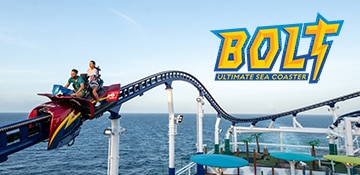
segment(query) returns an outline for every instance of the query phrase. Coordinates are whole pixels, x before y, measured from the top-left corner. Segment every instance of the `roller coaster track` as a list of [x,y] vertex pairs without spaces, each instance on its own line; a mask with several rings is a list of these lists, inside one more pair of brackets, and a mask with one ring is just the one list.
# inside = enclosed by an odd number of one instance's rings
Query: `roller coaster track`
[[[117,101],[110,103],[95,111],[95,117],[99,117],[105,112],[114,107],[119,107],[124,103],[138,96],[142,95],[153,88],[164,84],[170,89],[173,81],[184,81],[190,83],[198,90],[200,95],[205,97],[212,107],[218,112],[218,116],[223,118],[231,122],[235,125],[237,123],[251,123],[256,124],[256,122],[266,120],[272,120],[274,121],[278,118],[290,115],[295,115],[302,112],[328,105],[328,106],[333,107],[338,102],[343,101],[360,96],[360,91],[322,102],[296,109],[276,114],[252,118],[239,118],[229,114],[220,106],[202,83],[195,77],[188,73],[180,71],[164,71],[149,76],[129,84],[121,87],[119,98]],[[21,150],[27,147],[29,147],[44,140],[48,139],[49,128],[49,124],[51,120],[50,114],[45,116],[39,116],[35,118],[22,121],[4,126],[0,126],[0,162],[7,160],[7,156],[13,153]]]
[[216,101],[210,93],[202,83],[195,77],[188,73],[180,71],[164,71],[144,78],[132,83],[122,87],[121,93],[117,104],[121,104],[139,95],[143,95],[143,93],[159,85],[163,84],[167,84],[167,86],[171,86],[172,82],[178,80],[187,82],[193,85],[207,100],[213,108],[217,111],[219,116],[233,123],[233,124],[240,123],[255,123],[259,121],[268,120],[275,120],[278,118],[290,115],[295,115],[299,113],[321,107],[326,105],[332,107],[338,102],[343,101],[360,96],[360,91],[329,100],[296,109],[276,114],[259,117],[251,118],[239,118],[231,115],[226,112]]
[[48,138],[50,119],[51,121],[51,115],[38,116],[38,117],[22,121],[4,126],[0,127],[0,162],[7,161],[7,156],[21,150],[31,146],[40,142]]

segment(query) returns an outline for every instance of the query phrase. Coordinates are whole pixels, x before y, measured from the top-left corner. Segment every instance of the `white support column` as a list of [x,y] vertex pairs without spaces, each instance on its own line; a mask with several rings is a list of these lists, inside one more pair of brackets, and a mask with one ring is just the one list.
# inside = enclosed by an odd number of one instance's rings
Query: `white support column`
[[347,117],[345,117],[344,120],[345,126],[344,124],[345,128],[345,141],[346,155],[350,156],[354,156],[354,149],[353,142],[352,131],[351,118]]
[[112,146],[111,148],[112,141],[110,136],[109,138],[108,145],[108,162],[107,167],[108,167],[107,171],[107,175],[111,175],[110,170],[111,172],[111,166],[110,168],[111,162],[111,150]]
[[293,116],[293,127],[296,128],[297,126],[301,128],[303,128],[301,124],[297,121],[296,116],[297,115]]
[[198,154],[202,154],[203,152],[203,108],[202,108],[204,104],[203,100],[203,96],[200,96],[196,99],[198,108],[197,119],[197,152]]
[[167,87],[166,90],[167,94],[167,98],[169,115],[169,175],[175,175],[175,160],[174,162],[175,156],[175,126],[174,121],[175,123],[174,111],[173,100],[172,89],[171,87]]
[[230,136],[233,130],[234,126],[235,125],[230,125],[230,126],[227,131],[225,135],[225,139],[230,139]]
[[[203,154],[203,112],[203,104],[204,106],[203,96],[200,96],[196,99],[197,103],[197,110],[198,108],[197,117],[197,154]],[[197,175],[205,175],[205,171],[203,165],[197,164]]]
[[233,132],[234,130],[234,125],[231,125],[228,129],[225,135],[225,141],[224,150],[223,154],[226,154],[231,155],[232,153],[230,145],[230,136]]
[[296,128],[296,116],[293,116],[293,127]]
[[221,119],[222,118],[218,116],[216,120],[215,127],[214,138],[215,146],[214,144],[215,154],[218,154],[219,152],[219,148],[220,150],[219,145],[219,134],[220,130],[219,126]]
[[268,128],[273,128],[273,126],[275,122],[274,120],[271,120],[270,124],[269,124]]
[[109,139],[109,145],[108,156],[109,154],[108,161],[108,175],[118,175],[119,163],[119,132],[120,132],[119,128],[119,124],[120,118],[119,117],[117,118],[110,118],[111,124],[111,131]]
[[290,173],[291,175],[295,175],[295,163],[297,162],[293,161],[289,161],[290,167]]
[[284,152],[283,141],[283,132],[280,132],[279,135],[280,139],[279,137],[280,141],[280,151],[283,152]]
[[335,105],[329,109],[329,111],[330,109],[333,116],[333,122],[335,122],[336,121],[338,117],[336,111],[338,108],[339,107],[336,107]]
[[[330,105],[330,107],[329,111],[331,111],[333,118],[333,122],[335,122],[338,118],[337,112],[336,112],[339,108],[333,104],[334,105]],[[331,145],[336,153],[337,155],[337,151],[339,148],[339,139],[333,139],[333,142],[331,143],[329,141],[329,145],[331,144]],[[336,126],[335,131],[339,131],[339,127],[337,127]]]
[[236,151],[238,146],[237,143],[237,132],[234,127],[233,138],[233,144],[234,142],[233,147],[233,151]]

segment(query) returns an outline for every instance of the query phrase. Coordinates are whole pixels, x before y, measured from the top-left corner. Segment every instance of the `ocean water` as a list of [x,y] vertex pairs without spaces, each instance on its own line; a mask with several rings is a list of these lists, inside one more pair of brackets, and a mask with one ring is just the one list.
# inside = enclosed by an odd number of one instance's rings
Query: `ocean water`
[[[100,118],[85,122],[82,126],[80,134],[76,139],[73,146],[64,146],[58,149],[49,151],[46,148],[47,142],[43,142],[18,152],[9,156],[7,161],[0,164],[0,175],[21,174],[26,174],[30,175],[41,174],[53,175],[64,174],[105,175],[107,171],[108,145],[109,138],[103,135],[104,129],[110,127],[110,122],[106,114]],[[135,174],[148,175],[162,175],[168,174],[168,114],[164,113],[160,114],[121,114],[120,125],[126,129],[126,132],[120,136],[120,147],[119,174],[124,175]],[[182,122],[177,127],[177,134],[175,137],[175,165],[176,170],[190,162],[190,156],[196,154],[196,114],[182,114],[184,117]],[[330,115],[298,115],[298,121],[305,127],[328,127],[332,122],[332,116]],[[205,114],[203,122],[204,145],[205,143],[209,150],[213,148],[214,142],[214,130],[216,114]],[[286,142],[296,143],[306,145],[305,140],[319,139],[321,145],[326,146],[327,144],[324,136],[315,136],[291,134],[284,136],[288,138]],[[27,113],[0,113],[0,126],[22,120],[26,119]],[[292,126],[292,117],[285,117],[276,120],[276,126]],[[231,123],[222,119],[220,126],[223,130],[220,136],[220,143],[223,143],[225,132]],[[276,142],[276,136],[263,134],[260,138],[260,142],[273,137]],[[259,122],[256,126],[267,126],[269,121],[264,122]],[[249,124],[239,124],[242,126],[249,126]]]

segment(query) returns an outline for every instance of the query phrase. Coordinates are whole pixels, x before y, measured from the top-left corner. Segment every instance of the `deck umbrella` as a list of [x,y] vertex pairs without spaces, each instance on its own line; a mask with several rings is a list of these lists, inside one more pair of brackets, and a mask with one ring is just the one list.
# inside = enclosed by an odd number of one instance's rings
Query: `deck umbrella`
[[353,172],[349,170],[352,168],[356,165],[360,165],[360,158],[358,157],[349,156],[343,155],[324,155],[323,158],[337,162],[343,163],[347,168],[347,171],[349,175],[353,174],[351,173]]
[[295,175],[295,163],[299,161],[308,162],[316,160],[316,158],[312,156],[304,154],[297,153],[283,152],[271,152],[270,155],[271,156],[275,158],[284,160],[288,161],[290,165],[290,169],[291,175]]
[[211,168],[219,175],[227,168],[237,168],[248,165],[248,161],[247,161],[244,159],[235,156],[216,154],[198,154],[190,157],[191,161],[195,162],[195,163],[203,165],[208,166]]

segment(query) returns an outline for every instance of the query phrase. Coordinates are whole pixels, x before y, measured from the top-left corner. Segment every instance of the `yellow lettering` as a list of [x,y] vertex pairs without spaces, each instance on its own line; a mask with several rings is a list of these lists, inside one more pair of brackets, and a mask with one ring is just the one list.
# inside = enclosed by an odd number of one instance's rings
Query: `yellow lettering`
[[[272,66],[280,48],[279,37],[279,33],[278,28],[268,28],[266,29],[260,29],[253,38],[252,40],[252,44],[250,47],[248,55],[249,59],[249,66],[250,66],[249,70],[254,70],[258,69],[267,70],[271,70],[271,66]],[[268,40],[268,47],[266,53],[265,51],[266,54],[263,59],[261,59],[260,50],[264,41],[264,40]]]
[[297,27],[288,27],[283,29],[288,33],[287,45],[286,43],[285,46],[286,46],[284,56],[281,68],[282,69],[286,70],[291,69],[304,69],[305,58],[299,58],[295,60],[294,59],[295,55],[296,57],[297,46],[299,38],[299,26],[295,26]]
[[216,34],[221,38],[222,38],[222,44],[220,47],[219,54],[217,59],[217,63],[215,66],[215,71],[220,70],[236,70],[240,69],[243,64],[245,64],[244,53],[245,48],[247,40],[248,40],[248,35],[249,35],[246,30],[242,30],[238,31],[234,31],[228,32],[224,31],[216,33],[215,32],[217,31],[212,31]]

